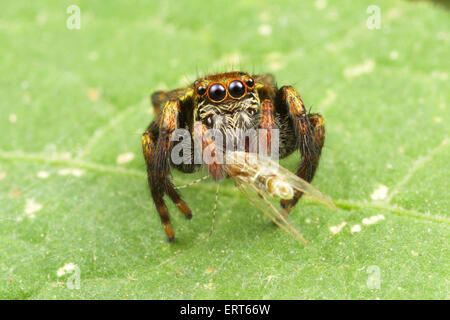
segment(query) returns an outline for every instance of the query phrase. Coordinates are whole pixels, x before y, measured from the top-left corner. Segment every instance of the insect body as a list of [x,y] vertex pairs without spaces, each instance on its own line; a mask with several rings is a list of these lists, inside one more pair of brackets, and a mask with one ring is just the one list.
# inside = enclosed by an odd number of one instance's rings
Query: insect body
[[[174,233],[163,196],[167,195],[187,218],[193,217],[191,211],[170,180],[170,171],[172,167],[186,173],[191,173],[206,166],[211,177],[217,181],[231,176],[237,182],[253,177],[243,185],[253,185],[258,190],[264,183],[268,195],[279,196],[284,215],[293,208],[306,190],[297,188],[276,176],[254,175],[248,172],[247,175],[233,175],[229,168],[216,159],[226,157],[226,147],[229,142],[220,142],[207,136],[208,130],[219,131],[234,141],[243,139],[235,132],[264,129],[266,141],[272,141],[272,130],[278,130],[278,157],[283,158],[299,149],[301,156],[301,162],[295,175],[309,183],[313,178],[318,165],[325,134],[322,115],[308,113],[301,98],[296,89],[290,86],[277,87],[273,77],[267,74],[252,76],[243,72],[230,72],[202,77],[189,86],[171,91],[156,92],[151,96],[155,117],[142,136],[142,146],[147,168],[148,181],[152,197],[169,241],[174,240]],[[192,161],[174,161],[171,155],[179,143],[175,137],[177,129],[185,129],[189,134],[189,150],[183,149],[183,156]],[[206,163],[195,163],[195,141],[201,141],[203,150],[213,146],[211,154],[214,161]],[[246,152],[250,146],[244,142]]]
[[305,192],[334,209],[334,205],[330,199],[304,180],[300,178],[267,157],[262,157],[256,154],[236,151],[226,153],[226,162],[225,167],[230,176],[234,179],[245,181],[256,186],[260,190],[268,193],[270,196],[285,200],[292,200],[295,195],[295,191],[301,192]]
[[278,171],[278,165],[272,161],[266,159],[262,159],[253,153],[239,152],[229,152],[227,156],[226,166],[230,176],[239,181],[244,181],[258,187],[256,188],[266,192],[271,196],[286,200],[291,200],[294,196],[294,187],[282,179]]

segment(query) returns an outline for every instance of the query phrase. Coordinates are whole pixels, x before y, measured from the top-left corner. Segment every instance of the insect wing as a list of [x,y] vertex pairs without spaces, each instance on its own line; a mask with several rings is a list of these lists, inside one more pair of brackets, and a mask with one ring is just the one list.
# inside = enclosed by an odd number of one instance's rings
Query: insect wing
[[332,209],[337,210],[336,206],[334,204],[330,198],[322,193],[314,187],[309,183],[278,164],[271,161],[273,166],[278,166],[277,170],[277,174],[280,178],[288,183],[295,189],[311,196],[317,200],[321,202]]
[[264,191],[260,189],[255,186],[253,181],[245,177],[241,176],[235,176],[234,180],[237,186],[247,199],[252,203],[262,212],[267,216],[278,226],[284,231],[295,239],[302,242],[307,245],[311,245],[309,243],[293,225],[288,221],[283,213],[283,209],[278,209],[267,199],[271,196]]
[[331,208],[336,210],[337,209],[332,200],[314,187],[309,183],[283,167],[278,163],[268,158],[252,154],[240,152],[233,152],[228,155],[227,162],[233,163],[234,166],[244,172],[245,176],[269,175],[276,176],[278,180],[286,182],[294,189],[307,194]]

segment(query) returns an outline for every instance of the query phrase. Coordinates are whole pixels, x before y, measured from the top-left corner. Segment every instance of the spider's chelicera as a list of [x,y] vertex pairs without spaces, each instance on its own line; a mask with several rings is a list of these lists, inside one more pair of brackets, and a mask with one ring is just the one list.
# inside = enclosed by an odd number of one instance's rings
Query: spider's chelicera
[[[167,91],[155,92],[151,98],[154,109],[155,118],[144,133],[142,139],[143,151],[147,167],[148,181],[152,197],[169,241],[174,240],[174,232],[170,221],[167,207],[163,198],[166,194],[187,218],[193,217],[191,211],[170,180],[170,168],[172,167],[186,173],[191,173],[203,167],[207,167],[209,174],[217,181],[228,177],[223,164],[224,154],[229,151],[261,152],[266,155],[284,158],[299,149],[301,156],[301,162],[295,175],[309,182],[313,179],[319,160],[325,137],[324,121],[321,115],[308,113],[300,96],[296,89],[290,86],[277,87],[273,77],[267,74],[251,76],[243,72],[230,72],[200,78],[188,87]],[[281,206],[288,212],[295,206],[303,192],[296,191],[292,198],[281,200]]]

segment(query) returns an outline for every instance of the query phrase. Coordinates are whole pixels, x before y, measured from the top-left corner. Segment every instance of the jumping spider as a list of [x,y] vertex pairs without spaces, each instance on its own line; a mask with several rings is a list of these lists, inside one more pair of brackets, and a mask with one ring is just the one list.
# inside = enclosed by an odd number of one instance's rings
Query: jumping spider
[[[266,74],[252,76],[243,72],[230,72],[203,77],[197,80],[190,86],[169,91],[160,91],[152,94],[151,99],[153,105],[155,117],[142,136],[142,146],[147,168],[148,181],[152,197],[169,241],[174,240],[174,233],[163,197],[166,193],[178,208],[189,220],[192,216],[191,210],[183,200],[170,180],[170,166],[186,173],[191,173],[199,169],[202,165],[194,164],[173,164],[170,154],[173,146],[172,137],[175,130],[181,128],[189,130],[192,139],[202,136],[209,127],[221,130],[240,129],[279,129],[279,157],[284,158],[298,149],[301,154],[301,162],[295,175],[309,182],[313,179],[319,160],[324,141],[324,120],[320,114],[308,113],[300,96],[296,89],[290,86],[277,87],[272,75]],[[288,212],[295,206],[302,194],[301,192],[296,192],[292,200],[281,200],[281,206]],[[209,172],[213,179],[219,180],[225,176],[220,166],[208,165]]]

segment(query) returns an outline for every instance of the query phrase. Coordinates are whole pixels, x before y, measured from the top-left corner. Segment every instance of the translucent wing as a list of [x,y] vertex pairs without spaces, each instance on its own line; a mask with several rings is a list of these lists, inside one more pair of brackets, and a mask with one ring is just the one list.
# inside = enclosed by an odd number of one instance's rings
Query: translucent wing
[[305,193],[313,197],[331,208],[336,209],[332,201],[309,183],[282,167],[277,163],[267,158],[260,157],[259,155],[237,151],[226,154],[228,175],[233,178],[236,184],[241,191],[250,201],[276,224],[287,233],[296,239],[306,244],[309,244],[300,233],[286,218],[286,212],[273,203],[273,200],[283,199],[288,200],[293,199],[296,191]]
[[268,200],[269,194],[263,190],[256,187],[253,180],[249,179],[244,176],[235,176],[233,178],[237,186],[247,199],[257,207],[261,211],[267,216],[277,225],[284,231],[295,239],[302,242],[307,245],[311,245],[294,226],[286,219],[282,209],[278,209]]
[[292,199],[293,195],[293,189],[309,195],[331,208],[336,210],[337,209],[331,199],[312,186],[312,185],[268,158],[263,158],[256,154],[245,153],[240,151],[227,154],[227,163],[230,176],[235,177],[239,176],[241,180],[245,178],[247,182],[258,181],[262,183],[253,185],[259,190],[264,189],[270,196],[274,196],[283,199]]
[[277,173],[283,180],[289,184],[295,189],[311,196],[317,200],[321,202],[332,209],[337,210],[336,206],[334,204],[330,198],[322,193],[306,181],[302,179],[288,170],[270,160],[266,160],[272,162],[272,166],[277,166]]

